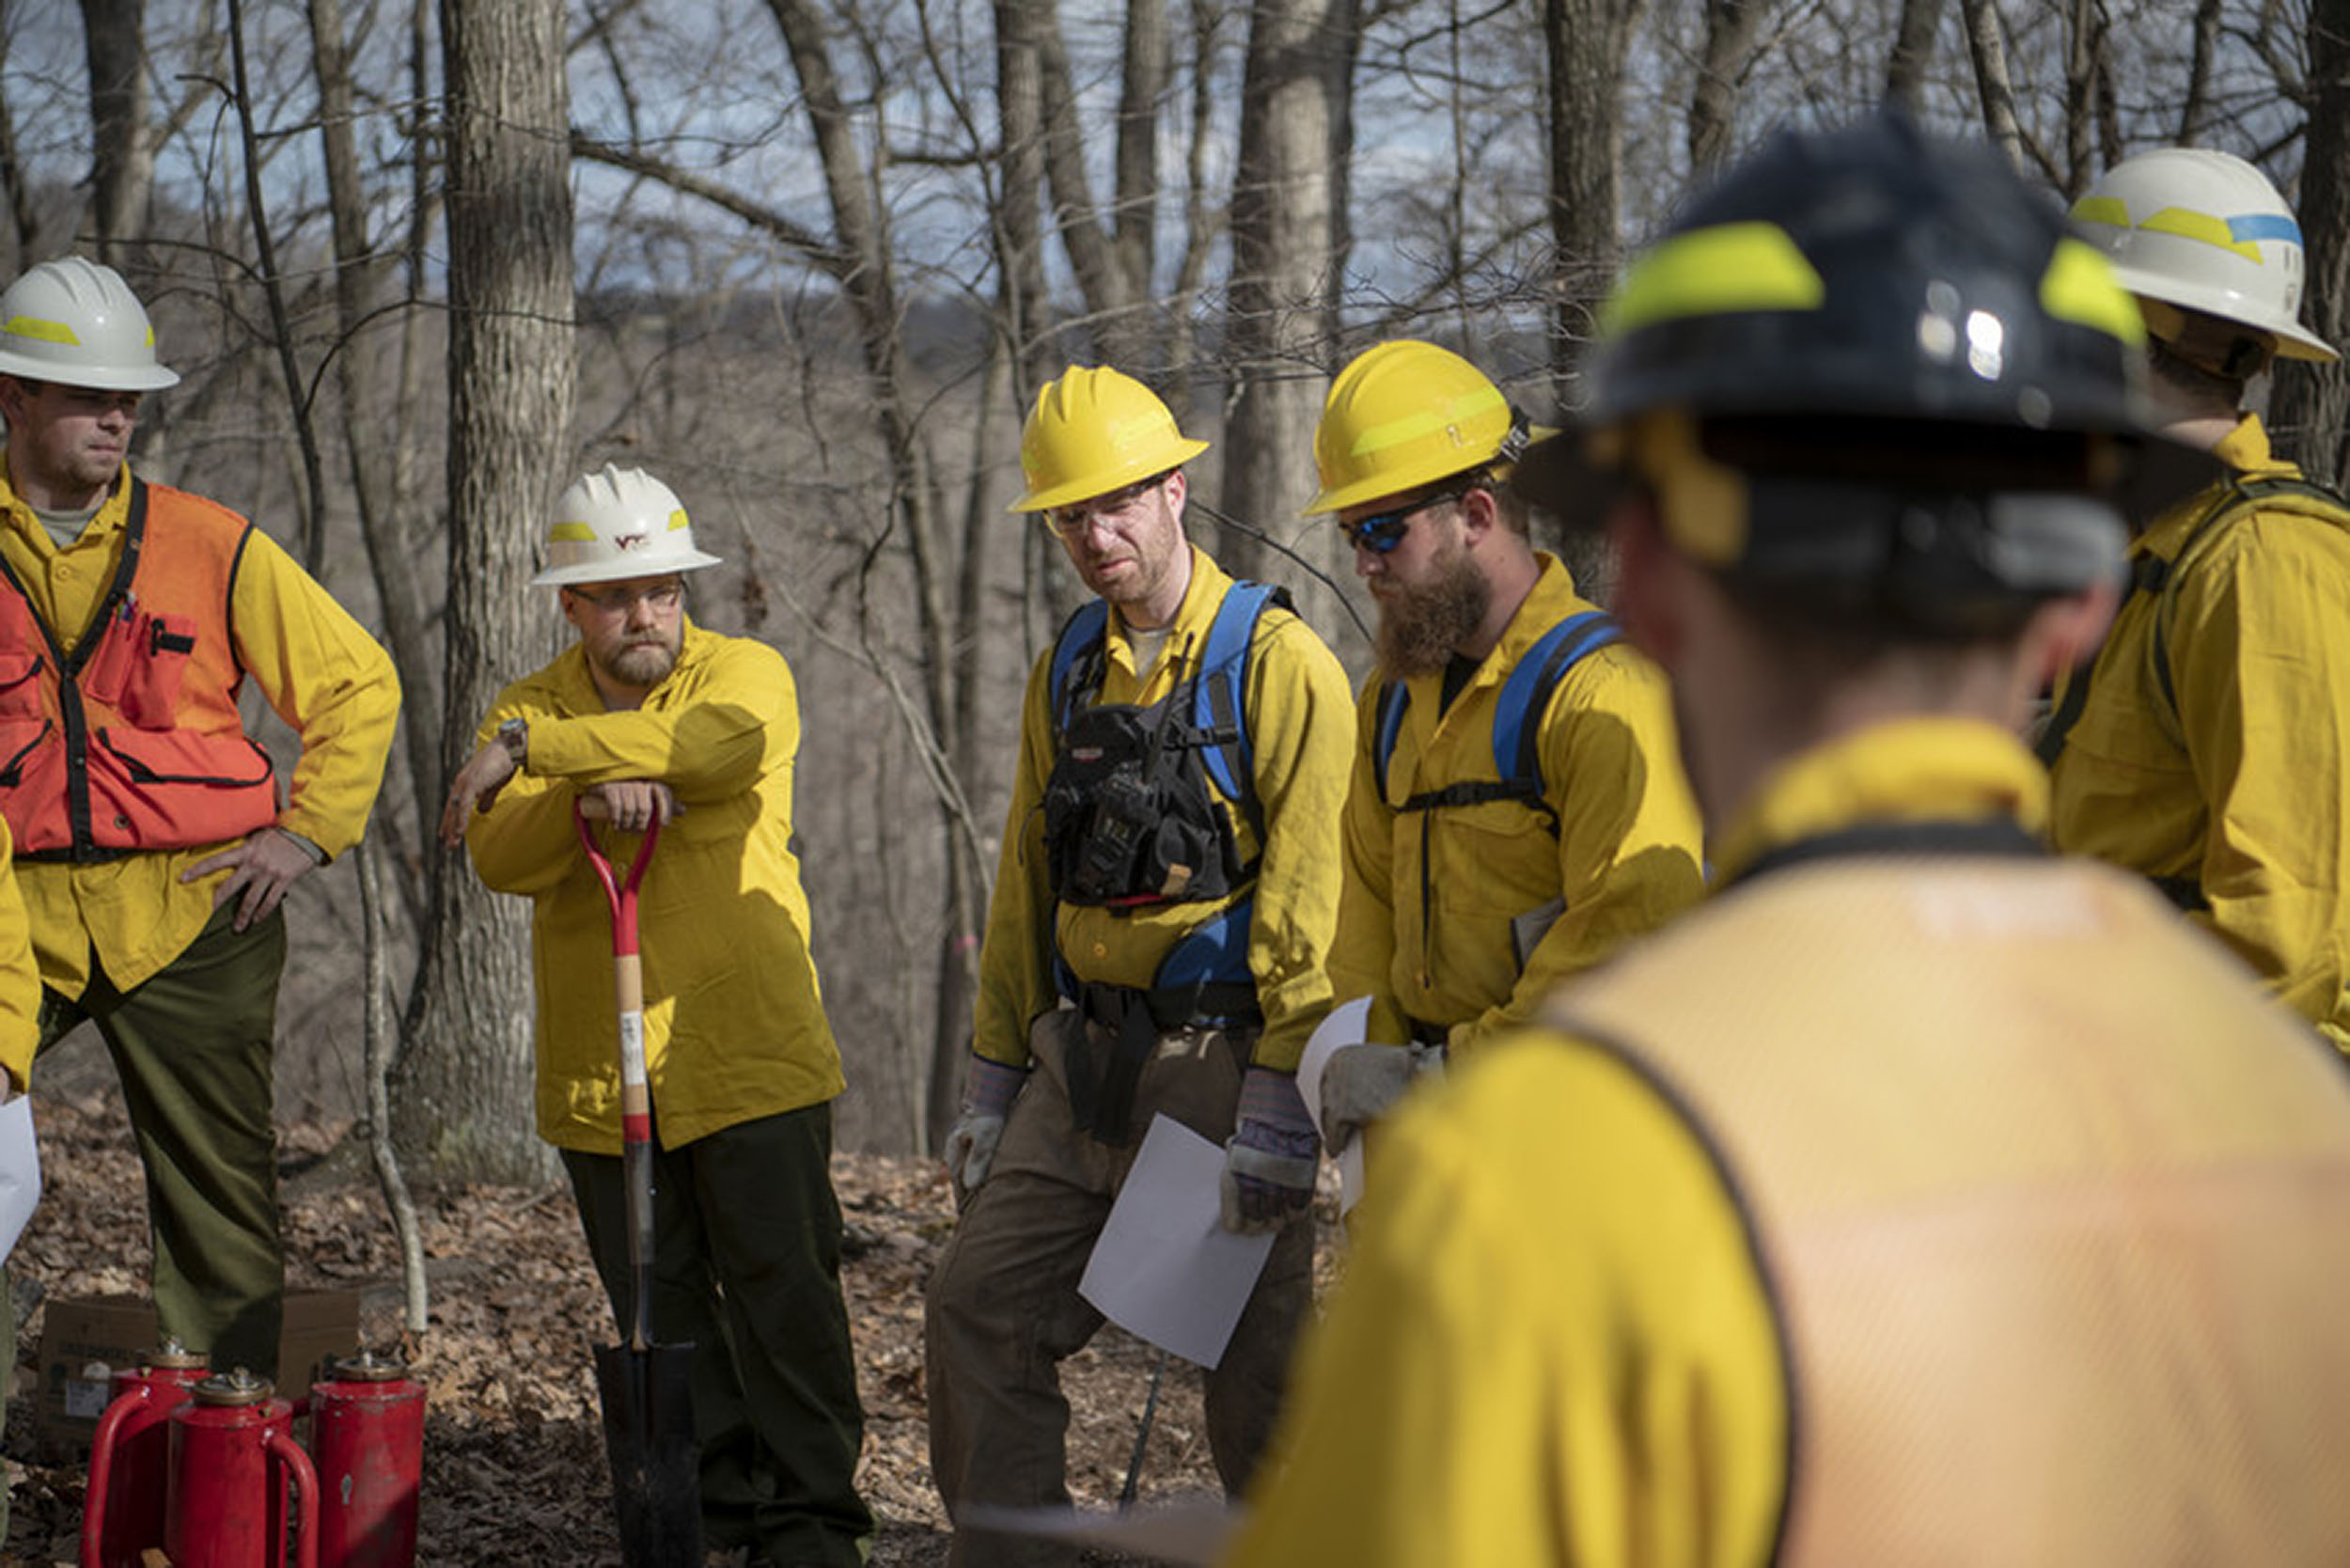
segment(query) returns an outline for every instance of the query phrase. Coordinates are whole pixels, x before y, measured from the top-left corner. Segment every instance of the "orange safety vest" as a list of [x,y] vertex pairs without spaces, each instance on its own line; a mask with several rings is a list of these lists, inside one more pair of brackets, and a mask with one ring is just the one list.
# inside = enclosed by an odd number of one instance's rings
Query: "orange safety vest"
[[194,847],[236,839],[275,822],[279,807],[272,760],[243,731],[236,698],[244,677],[232,640],[230,597],[250,523],[209,500],[133,478],[119,564],[90,624],[69,645],[41,619],[3,557],[0,566],[0,808],[14,834],[19,860],[94,862],[137,852]]
[[1686,1117],[1744,1214],[1781,1333],[1791,1426],[1780,1564],[1935,1563],[1947,1568],[2142,1568],[2150,1563],[2350,1563],[2350,1343],[2341,1330],[2350,1251],[2350,1084],[2333,1049],[2260,997],[2231,959],[2126,874],[2090,863],[1947,853],[1906,858],[1826,855],[1753,878],[1556,998],[1546,1021],[1627,1062]]

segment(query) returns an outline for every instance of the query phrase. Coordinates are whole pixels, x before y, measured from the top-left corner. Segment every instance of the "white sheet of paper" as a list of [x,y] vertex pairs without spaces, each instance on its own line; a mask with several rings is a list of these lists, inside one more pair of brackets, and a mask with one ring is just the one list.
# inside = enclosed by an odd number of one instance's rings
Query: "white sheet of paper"
[[19,1095],[0,1107],[0,1262],[4,1261],[12,1250],[40,1200],[41,1181],[30,1096]]
[[971,1529],[1091,1545],[1164,1563],[1209,1565],[1220,1560],[1244,1517],[1241,1510],[1218,1497],[1198,1497],[1153,1504],[1120,1513],[1056,1508],[1013,1508],[983,1505],[964,1510],[957,1522]]
[[1085,1298],[1123,1329],[1188,1360],[1212,1369],[1217,1364],[1273,1247],[1273,1234],[1243,1235],[1224,1230],[1220,1219],[1223,1150],[1185,1126],[1161,1114],[1153,1119],[1093,1251],[1078,1288]]
[[1372,998],[1366,996],[1332,1007],[1320,1026],[1312,1031],[1303,1050],[1296,1074],[1297,1089],[1319,1133],[1323,1131],[1320,1085],[1330,1058],[1339,1050],[1366,1043],[1368,1019]]
[[[1318,1132],[1322,1132],[1320,1081],[1331,1058],[1339,1050],[1366,1043],[1371,996],[1363,996],[1334,1006],[1309,1037],[1301,1056],[1297,1075],[1298,1089]],[[1364,1153],[1362,1137],[1353,1137],[1336,1157],[1340,1178],[1340,1215],[1350,1213],[1362,1194],[1364,1183]]]

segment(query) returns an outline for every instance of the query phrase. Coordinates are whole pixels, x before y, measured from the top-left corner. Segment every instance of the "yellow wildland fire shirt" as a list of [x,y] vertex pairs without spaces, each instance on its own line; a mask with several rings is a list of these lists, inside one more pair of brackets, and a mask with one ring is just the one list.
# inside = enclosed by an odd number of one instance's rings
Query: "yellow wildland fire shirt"
[[[1269,605],[1254,628],[1243,701],[1266,837],[1259,846],[1243,813],[1226,807],[1243,859],[1258,855],[1248,957],[1263,1018],[1254,1063],[1290,1073],[1332,999],[1326,965],[1339,899],[1338,823],[1346,786],[1351,699],[1343,669],[1311,629],[1287,610]],[[1183,935],[1234,901],[1177,902],[1127,911],[1058,903],[1050,889],[1042,804],[1057,750],[1048,647],[1032,669],[1025,700],[1022,744],[982,950],[975,1031],[977,1054],[1012,1067],[1027,1065],[1029,1026],[1058,1002],[1052,966],[1055,946],[1079,981],[1147,989],[1166,955]],[[1217,607],[1232,579],[1194,546],[1190,584],[1156,664],[1141,675],[1115,606],[1108,617],[1100,702],[1151,705],[1177,692],[1198,668]]]
[[[391,658],[357,622],[273,540],[253,527],[236,567],[227,617],[237,662],[302,744],[275,824],[311,841],[332,858],[358,843],[380,786],[400,708],[400,686]],[[164,968],[193,942],[210,917],[218,876],[183,886],[180,873],[223,846],[136,853],[98,864],[24,862],[17,867],[44,981],[67,996],[80,996],[97,961],[115,986],[128,992]],[[0,461],[0,547],[37,614],[69,651],[84,636],[118,570],[129,508],[130,474],[126,466],[112,494],[74,543],[61,550],[9,484]]]
[[[1694,903],[1703,890],[1700,820],[1681,764],[1666,680],[1646,657],[1619,643],[1585,655],[1560,681],[1544,713],[1537,715],[1543,800],[1556,818],[1515,799],[1412,812],[1398,808],[1413,795],[1460,783],[1497,782],[1493,736],[1504,681],[1542,636],[1571,616],[1591,610],[1559,560],[1542,553],[1540,578],[1496,647],[1447,707],[1439,673],[1415,678],[1380,792],[1376,761],[1383,682],[1374,673],[1361,692],[1343,840],[1345,877],[1331,972],[1336,1000],[1371,996],[1369,1039],[1396,1044],[1409,1039],[1410,1020],[1449,1030],[1449,1046],[1465,1049],[1529,1019],[1554,986]],[[1557,915],[1521,956],[1513,924],[1548,909]]]
[[[2350,1561],[2350,1341],[2337,1330],[2350,1251],[2350,1077],[2335,1056],[2134,876],[2030,850],[2044,784],[2033,759],[1996,727],[1926,720],[1884,725],[1795,760],[1726,839],[1725,876],[1809,839],[1820,855],[1762,870],[1559,993],[1538,1028],[1499,1038],[1402,1105],[1379,1145],[1345,1279],[1308,1347],[1232,1564],[1644,1568],[1934,1562],[1958,1568],[2135,1568],[2153,1561],[2322,1565]],[[1834,854],[1822,836],[1910,823],[2005,838],[2007,847]]]
[[0,1066],[6,1069],[16,1092],[24,1092],[29,1086],[29,1076],[38,1043],[40,980],[32,947],[29,922],[22,894],[10,864],[12,846],[6,822],[0,819]]
[[[2141,573],[2160,562],[2170,573],[2163,590],[2132,593],[2090,671],[2087,697],[2053,766],[2052,840],[2059,850],[2107,861],[2182,889],[2192,918],[2231,946],[2289,1007],[2350,1050],[2350,831],[2344,831],[2344,801],[2350,801],[2350,513],[2307,497],[2279,495],[2200,531],[2226,493],[2219,488],[2175,508],[2134,541],[2130,557]],[[2259,418],[2248,416],[2216,450],[2228,466],[2246,478],[2299,478],[2299,469],[2274,457]],[[2172,692],[2166,698],[2156,665],[2158,645]]]
[[[604,894],[576,837],[572,808],[584,787],[615,780],[661,779],[684,809],[664,827],[639,893],[645,1052],[660,1145],[672,1149],[727,1126],[829,1101],[844,1088],[839,1054],[824,1013],[809,947],[810,915],[791,841],[793,776],[800,733],[794,680],[782,655],[759,641],[710,633],[685,619],[677,666],[635,711],[607,711],[579,646],[502,692],[478,736],[486,745],[508,717],[528,722],[527,766],[465,830],[474,865],[486,886],[533,899],[539,1134],[554,1145],[589,1153],[621,1152],[618,1012],[613,984],[612,927]],[[621,878],[642,838],[591,823]]]

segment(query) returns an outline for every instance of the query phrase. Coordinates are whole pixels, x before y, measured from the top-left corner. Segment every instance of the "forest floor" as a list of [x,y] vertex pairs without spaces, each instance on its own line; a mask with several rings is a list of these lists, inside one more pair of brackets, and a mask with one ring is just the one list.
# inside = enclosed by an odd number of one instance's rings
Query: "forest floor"
[[[619,1562],[588,1347],[612,1341],[611,1317],[590,1269],[568,1190],[475,1186],[417,1196],[431,1297],[430,1326],[415,1347],[413,1373],[429,1388],[418,1561],[434,1565],[546,1564],[601,1568]],[[935,1161],[842,1154],[833,1168],[849,1233],[844,1276],[868,1424],[859,1480],[880,1521],[871,1568],[925,1568],[945,1562],[948,1531],[927,1466],[921,1334],[922,1290],[953,1218],[949,1185]],[[149,1257],[141,1175],[118,1094],[37,1095],[44,1200],[8,1263],[21,1301],[144,1291]],[[361,1290],[361,1338],[369,1347],[400,1347],[401,1301],[396,1234],[377,1187],[321,1181],[344,1125],[281,1128],[290,1286]],[[1071,1487],[1082,1505],[1114,1502],[1124,1480],[1155,1357],[1150,1347],[1109,1328],[1068,1365]],[[45,1566],[75,1561],[86,1475],[82,1463],[44,1464],[34,1440],[34,1373],[45,1307],[36,1305],[19,1333],[20,1361],[5,1430],[11,1497],[6,1562]],[[1178,1363],[1166,1378],[1144,1464],[1143,1498],[1193,1497],[1214,1489],[1195,1376]]]

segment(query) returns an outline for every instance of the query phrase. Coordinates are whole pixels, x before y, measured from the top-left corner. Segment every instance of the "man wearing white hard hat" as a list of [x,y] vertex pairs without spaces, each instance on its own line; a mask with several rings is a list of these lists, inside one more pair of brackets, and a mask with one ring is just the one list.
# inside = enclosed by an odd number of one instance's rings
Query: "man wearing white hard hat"
[[2226,471],[2219,481],[2139,531],[2131,547],[2133,589],[2092,669],[2067,682],[2039,747],[2053,772],[2052,839],[2060,850],[2099,857],[2142,873],[2252,965],[2280,1000],[2350,1049],[2350,838],[2342,818],[2350,778],[2350,508],[2276,454],[2248,395],[2279,357],[2326,364],[2339,355],[2298,321],[2305,263],[2298,224],[2272,185],[2254,166],[2220,151],[2175,149],[2146,152],[2114,166],[2072,210],[2075,231],[2107,252],[2147,319],[2154,385],[2171,437],[2211,452]]
[[[270,536],[223,506],[138,477],[126,462],[143,395],[173,386],[141,302],[110,268],[70,257],[33,267],[0,295],[0,411],[8,431],[0,513],[0,788],[43,983],[39,1036],[45,1044],[86,1018],[96,1023],[118,1071],[147,1176],[159,1328],[213,1361],[274,1374],[283,1273],[275,1183],[272,1063],[275,998],[287,944],[280,902],[300,875],[358,843],[381,781],[400,701],[389,656]],[[243,728],[237,699],[248,678],[300,738],[301,755],[285,779]]]
[[562,1152],[589,1246],[624,1330],[631,1315],[616,1005],[608,983],[612,934],[603,891],[575,837],[573,803],[596,801],[610,858],[625,869],[655,817],[664,824],[640,889],[644,1047],[655,1140],[654,1342],[694,1344],[693,1399],[705,1534],[713,1547],[748,1549],[755,1561],[858,1568],[873,1526],[853,1482],[863,1428],[839,1275],[841,1216],[829,1177],[830,1104],[845,1085],[809,952],[810,914],[791,844],[793,772],[801,730],[792,671],[772,647],[697,627],[685,610],[686,575],[719,562],[697,548],[687,510],[667,485],[645,473],[608,466],[573,483],[556,502],[538,586],[556,588],[577,642],[549,665],[504,689],[480,728],[481,746],[454,778],[441,826],[446,843],[463,841],[487,886],[533,899],[539,1133]]

